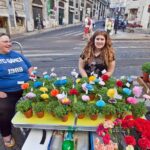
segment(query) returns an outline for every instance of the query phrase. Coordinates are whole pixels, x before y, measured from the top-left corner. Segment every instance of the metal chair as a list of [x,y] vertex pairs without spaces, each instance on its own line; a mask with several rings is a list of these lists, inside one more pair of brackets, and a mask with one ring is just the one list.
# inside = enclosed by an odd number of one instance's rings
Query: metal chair
[[15,49],[13,50],[18,51],[22,54],[23,54],[23,48],[22,44],[16,41],[12,41],[12,49]]

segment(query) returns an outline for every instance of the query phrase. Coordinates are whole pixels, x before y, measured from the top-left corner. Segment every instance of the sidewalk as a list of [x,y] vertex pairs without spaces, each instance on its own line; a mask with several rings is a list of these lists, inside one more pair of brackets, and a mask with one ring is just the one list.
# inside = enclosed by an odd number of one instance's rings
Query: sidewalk
[[137,32],[131,33],[119,31],[117,31],[117,34],[110,35],[112,36],[110,37],[114,40],[150,40],[150,34],[144,33],[139,33]]
[[63,29],[71,27],[75,27],[80,25],[83,23],[76,23],[76,24],[62,25],[51,28],[46,28],[39,30],[36,29],[36,30],[30,32],[26,32],[24,33],[11,35],[11,38],[15,40],[15,39],[19,38],[28,37],[33,35],[40,34],[52,31]]

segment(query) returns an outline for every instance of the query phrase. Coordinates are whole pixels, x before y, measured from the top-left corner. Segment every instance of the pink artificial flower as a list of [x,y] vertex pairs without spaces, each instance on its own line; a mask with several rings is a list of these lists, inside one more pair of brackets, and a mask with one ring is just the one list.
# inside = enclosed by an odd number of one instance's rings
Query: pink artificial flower
[[137,97],[140,97],[142,94],[142,87],[137,86],[133,87],[133,91],[132,89],[134,95]]
[[127,100],[128,103],[132,104],[136,104],[137,103],[137,99],[133,97],[128,97]]

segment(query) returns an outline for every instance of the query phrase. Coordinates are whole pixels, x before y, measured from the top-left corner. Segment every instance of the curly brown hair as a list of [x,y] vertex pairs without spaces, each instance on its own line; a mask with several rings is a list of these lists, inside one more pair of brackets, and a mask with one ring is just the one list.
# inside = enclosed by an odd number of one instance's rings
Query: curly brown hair
[[84,57],[85,61],[88,61],[89,58],[93,58],[94,56],[94,52],[96,48],[95,45],[95,38],[99,35],[105,36],[104,37],[106,42],[105,43],[104,47],[102,48],[101,55],[104,60],[103,60],[106,65],[109,66],[109,63],[113,61],[114,59],[115,61],[115,53],[113,48],[112,47],[112,42],[108,34],[106,33],[108,32],[102,31],[98,31],[100,30],[96,31],[90,39],[87,44],[83,50],[82,54]]

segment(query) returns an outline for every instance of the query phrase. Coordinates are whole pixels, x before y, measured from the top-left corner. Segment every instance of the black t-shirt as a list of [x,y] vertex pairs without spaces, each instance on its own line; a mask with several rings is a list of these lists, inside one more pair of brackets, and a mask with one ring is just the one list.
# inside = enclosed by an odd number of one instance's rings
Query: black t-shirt
[[[99,76],[103,75],[102,74],[102,71],[105,70],[107,71],[107,67],[105,63],[104,64],[104,60],[100,57],[102,56],[96,56],[98,57],[94,56],[96,57],[92,58],[92,60],[88,60],[85,65],[84,68],[88,76],[91,76],[92,71],[93,73],[98,75]],[[83,56],[81,53],[80,58],[84,60],[85,59],[84,54]]]

